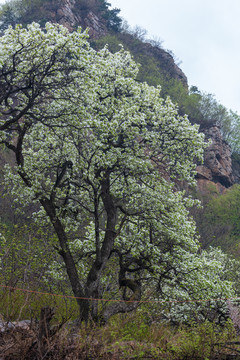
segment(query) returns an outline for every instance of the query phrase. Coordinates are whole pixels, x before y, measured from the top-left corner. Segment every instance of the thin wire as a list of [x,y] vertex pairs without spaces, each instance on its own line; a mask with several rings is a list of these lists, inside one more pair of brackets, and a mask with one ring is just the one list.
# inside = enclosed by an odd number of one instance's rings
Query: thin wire
[[6,288],[13,291],[19,291],[38,294],[41,295],[55,296],[56,297],[67,298],[83,300],[94,301],[114,302],[133,303],[195,303],[200,302],[219,301],[236,300],[240,300],[240,297],[225,298],[207,299],[200,299],[196,300],[191,299],[185,300],[135,300],[107,299],[89,298],[83,297],[79,297],[68,295],[57,294],[53,293],[43,292],[32,290],[19,288],[0,284],[1,289],[2,288]]

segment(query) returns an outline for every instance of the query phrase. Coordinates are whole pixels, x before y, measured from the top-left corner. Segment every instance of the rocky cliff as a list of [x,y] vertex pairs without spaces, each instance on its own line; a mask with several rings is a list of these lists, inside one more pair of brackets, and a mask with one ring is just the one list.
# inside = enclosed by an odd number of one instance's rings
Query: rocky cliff
[[89,28],[89,33],[90,37],[94,38],[98,38],[107,34],[108,30],[108,23],[106,19],[104,19],[104,10],[100,11],[100,4],[98,0],[84,0],[80,2],[76,0],[54,0],[50,1],[43,1],[39,8],[33,7],[28,9],[21,18],[17,19],[23,24],[31,22],[36,21],[43,25],[47,21],[58,23],[63,25],[71,31],[75,30],[79,25],[84,29]]
[[210,184],[215,184],[217,191],[221,193],[227,188],[234,184],[234,179],[232,167],[231,150],[230,146],[223,140],[220,130],[218,126],[214,125],[214,126],[203,128],[202,130],[205,134],[206,141],[210,141],[210,145],[208,147],[205,151],[204,158],[204,164],[197,166],[197,178],[199,190],[202,191]]
[[89,34],[91,38],[98,38],[107,34],[108,30],[106,21],[98,12],[96,13],[97,8],[94,4],[94,1],[88,1],[92,4],[87,5],[77,6],[76,0],[63,0],[59,2],[57,7],[45,5],[45,15],[47,20],[50,21],[59,23],[65,26],[71,31],[75,30],[78,26],[82,26],[83,29],[88,28],[89,30]]

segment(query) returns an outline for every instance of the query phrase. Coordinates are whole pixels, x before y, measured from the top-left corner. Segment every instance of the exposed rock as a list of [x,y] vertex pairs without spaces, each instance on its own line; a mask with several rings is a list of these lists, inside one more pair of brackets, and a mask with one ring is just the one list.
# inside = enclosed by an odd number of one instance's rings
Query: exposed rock
[[218,126],[214,125],[214,126],[207,128],[203,129],[204,134],[205,132],[206,140],[211,140],[211,143],[205,151],[204,158],[204,164],[197,167],[197,179],[204,179],[210,181],[214,183],[218,183],[225,188],[229,187],[234,184],[234,180],[232,172],[231,148],[223,139],[220,130]]
[[21,320],[23,321],[18,321],[8,322],[0,321],[0,332],[3,332],[19,328],[24,329],[30,329],[31,323],[31,321],[29,320]]
[[98,38],[102,36],[105,36],[108,32],[106,21],[100,14],[94,12],[90,9],[81,9],[77,5],[75,0],[63,0],[59,1],[56,1],[52,3],[48,2],[42,6],[42,13],[44,13],[44,16],[47,21],[58,23],[66,27],[70,31],[74,31],[79,25],[84,29],[89,27],[89,33],[90,37],[94,38]]
[[90,11],[85,19],[85,26],[89,28],[89,34],[91,38],[97,38],[101,36],[103,36],[107,34],[107,29],[105,25],[102,21],[100,21],[99,17],[91,11]]
[[199,165],[201,166],[197,166],[197,178],[199,179],[212,180],[212,173],[211,169],[210,169],[203,165]]
[[78,13],[74,13],[73,11],[75,3],[75,0],[63,0],[60,6],[57,10],[55,21],[63,25],[69,29],[71,31],[73,31],[77,24],[81,23],[82,20]]

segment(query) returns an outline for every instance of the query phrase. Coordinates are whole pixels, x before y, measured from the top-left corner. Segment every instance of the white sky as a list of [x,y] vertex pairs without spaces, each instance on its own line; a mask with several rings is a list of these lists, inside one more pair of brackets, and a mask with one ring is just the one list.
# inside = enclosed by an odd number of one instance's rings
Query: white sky
[[[221,102],[224,106],[240,113],[240,0],[108,0],[113,6],[121,9],[120,15],[133,27],[137,25],[146,29],[150,38],[159,38],[163,40],[163,47],[174,52],[177,58],[183,62],[179,65],[186,75],[190,86],[194,85],[204,92],[215,94],[217,100]],[[6,1],[0,0],[0,4]]]
[[173,51],[177,58],[181,61],[180,67],[184,72],[188,79],[189,85],[194,85],[204,92],[215,94],[217,100],[225,106],[240,114],[240,0],[109,0],[113,7],[121,8],[120,15],[133,27],[137,25],[144,28],[148,31],[148,37],[154,37],[162,39],[164,48]]

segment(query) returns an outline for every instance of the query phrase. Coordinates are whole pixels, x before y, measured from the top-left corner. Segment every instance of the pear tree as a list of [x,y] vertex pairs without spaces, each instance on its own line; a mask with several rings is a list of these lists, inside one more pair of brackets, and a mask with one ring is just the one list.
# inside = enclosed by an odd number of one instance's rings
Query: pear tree
[[[202,161],[205,144],[197,125],[191,125],[186,116],[179,116],[177,109],[170,99],[163,101],[159,89],[137,81],[138,66],[124,49],[114,54],[110,53],[106,47],[98,52],[92,49],[87,41],[87,34],[79,30],[70,34],[64,27],[47,23],[45,29],[34,23],[24,29],[20,26],[7,29],[0,42],[1,53],[0,64],[0,118],[1,142],[15,155],[15,166],[6,165],[5,182],[16,198],[24,203],[35,204],[33,216],[37,221],[47,223],[54,231],[58,240],[54,247],[63,262],[73,293],[79,305],[81,320],[100,319],[105,322],[115,313],[132,311],[150,288],[157,298],[165,298],[177,293],[185,298],[193,293],[201,298],[209,288],[209,295],[216,294],[219,284],[204,272],[204,258],[199,255],[199,246],[194,222],[189,215],[188,208],[194,205],[195,201],[179,188],[179,182],[194,186],[195,164],[196,160]],[[222,292],[225,297],[233,294],[231,280],[223,280]],[[98,299],[109,299],[112,295],[119,301],[102,306]],[[208,268],[222,270],[221,264],[214,258],[214,266]]]

